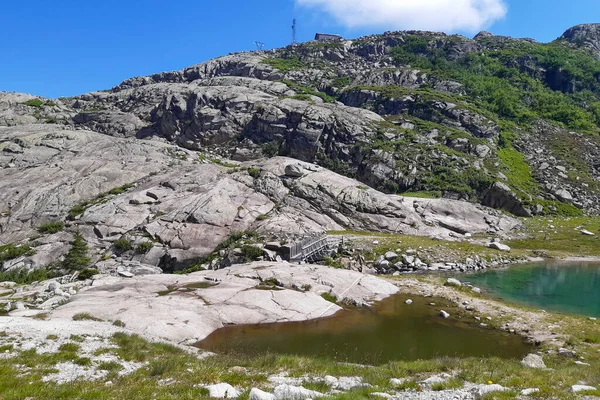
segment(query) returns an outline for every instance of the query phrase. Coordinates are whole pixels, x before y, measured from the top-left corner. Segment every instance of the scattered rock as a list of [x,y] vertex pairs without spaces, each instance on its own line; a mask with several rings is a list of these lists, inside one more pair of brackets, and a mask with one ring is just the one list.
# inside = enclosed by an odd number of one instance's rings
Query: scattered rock
[[528,396],[532,394],[536,393],[540,391],[540,389],[536,388],[527,388],[529,389],[524,389],[521,391],[521,395]]
[[405,304],[409,305],[413,304],[413,300],[409,299],[408,298],[405,302]]
[[447,284],[450,286],[461,287],[462,285],[462,283],[458,280],[454,278],[448,278],[447,280]]
[[285,385],[280,385],[275,388],[274,395],[277,400],[303,400],[321,397],[325,396],[322,393],[310,390],[300,386],[295,386],[284,384]]
[[523,359],[521,363],[525,366],[530,367],[528,368],[545,369],[546,367],[542,357],[536,354],[529,354]]
[[593,391],[597,390],[596,388],[591,386],[585,385],[574,385],[571,387],[571,391],[575,393],[576,393],[584,391]]
[[231,385],[226,383],[221,383],[217,384],[204,386],[209,392],[209,396],[212,398],[235,398],[239,397],[241,393]]
[[126,278],[133,278],[135,275],[132,273],[128,271],[120,270],[119,272],[118,270],[118,275],[119,275]]
[[302,177],[306,174],[306,170],[299,164],[290,164],[285,167],[285,175],[291,177],[298,178]]
[[577,353],[573,350],[571,350],[563,348],[559,348],[558,353],[558,355],[565,357],[576,357]]
[[495,242],[490,242],[492,243],[488,243],[487,246],[489,248],[495,249],[500,251],[509,252],[511,251],[511,248],[507,245]]
[[480,396],[483,396],[490,393],[497,392],[502,392],[508,390],[508,389],[498,384],[492,384],[488,385],[481,385],[476,389],[476,393]]
[[443,310],[441,310],[439,314],[442,318],[447,319],[450,317],[450,314]]
[[249,400],[275,400],[275,395],[271,393],[265,392],[259,389],[255,388],[253,388],[250,392],[249,396]]

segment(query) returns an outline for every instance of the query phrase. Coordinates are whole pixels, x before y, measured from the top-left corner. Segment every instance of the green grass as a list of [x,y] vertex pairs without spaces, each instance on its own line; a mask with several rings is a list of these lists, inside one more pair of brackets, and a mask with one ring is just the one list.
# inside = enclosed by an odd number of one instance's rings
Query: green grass
[[124,193],[134,186],[131,184],[125,184],[123,185],[112,189],[107,192],[99,194],[94,198],[90,200],[81,202],[82,203],[77,204],[71,208],[67,216],[68,220],[74,220],[78,217],[84,214],[87,209],[95,205],[102,204],[109,200],[109,196],[114,195],[118,195]]
[[32,99],[22,103],[28,106],[34,107],[38,108],[44,105],[44,101],[40,99]]
[[95,321],[99,322],[104,321],[101,319],[93,316],[93,315],[83,312],[85,313],[78,313],[72,316],[73,321],[87,321],[85,320],[91,321]]
[[[436,262],[463,262],[468,258],[472,258],[478,256],[483,259],[492,260],[501,257],[508,258],[520,259],[525,256],[528,252],[519,250],[513,251],[509,254],[488,248],[481,244],[468,241],[443,241],[421,236],[353,231],[331,231],[327,234],[342,236],[353,236],[358,238],[353,240],[358,247],[362,247],[369,250],[361,251],[367,260],[374,260],[376,257],[389,251],[393,251],[400,250],[400,254],[409,249],[417,250],[418,257],[423,261],[427,263]],[[371,243],[376,240],[380,243],[375,245]]]
[[539,193],[540,189],[532,176],[530,168],[523,154],[511,147],[506,147],[498,150],[498,155],[502,161],[508,182],[511,187],[522,193],[526,193],[534,195]]
[[[197,385],[225,382],[246,389],[257,387],[269,391],[266,378],[269,374],[285,372],[291,377],[312,376],[316,377],[333,376],[358,376],[373,387],[361,388],[326,398],[347,399],[368,399],[373,392],[413,389],[420,390],[417,382],[429,376],[443,372],[456,375],[449,382],[433,387],[440,390],[460,387],[467,381],[484,384],[490,381],[518,390],[530,387],[539,387],[544,398],[576,399],[567,389],[582,380],[593,386],[600,386],[600,377],[597,373],[600,357],[593,348],[585,353],[586,361],[591,363],[592,367],[581,367],[573,365],[571,360],[549,355],[543,355],[549,370],[533,370],[522,366],[519,360],[467,358],[463,359],[448,357],[429,360],[397,361],[374,367],[363,367],[356,365],[339,363],[316,357],[302,357],[265,353],[255,356],[239,354],[226,354],[200,359],[176,347],[161,343],[150,343],[135,335],[116,333],[111,340],[118,348],[108,348],[96,353],[113,354],[127,361],[149,363],[133,374],[120,377],[116,375],[122,368],[115,362],[102,363],[97,367],[109,372],[108,378],[98,381],[79,381],[62,385],[43,382],[41,378],[48,373],[54,372],[55,363],[69,361],[85,365],[89,359],[79,356],[79,344],[71,343],[62,346],[57,354],[37,354],[35,350],[22,351],[17,359],[0,359],[0,392],[5,400],[36,399],[121,399],[144,400],[149,398],[170,399],[190,399],[206,398],[206,391]],[[323,392],[328,391],[328,386],[322,383],[305,383],[305,387]],[[408,382],[400,387],[393,388],[388,381],[392,378],[408,378]],[[584,329],[590,326],[583,320],[576,320],[575,330]],[[158,379],[174,379],[174,384],[161,386]],[[30,368],[26,376],[17,368],[17,364]],[[109,379],[113,385],[104,384]]]
[[[600,217],[584,217],[562,218],[555,217],[553,218],[538,218],[524,219],[523,221],[526,227],[524,234],[525,238],[513,240],[506,243],[514,249],[526,251],[535,255],[543,255],[549,257],[582,256],[600,256]],[[593,232],[597,236],[587,236],[580,233],[576,228],[584,229]],[[554,225],[554,229],[549,227]]]
[[435,199],[443,197],[440,191],[419,191],[415,192],[409,191],[410,192],[406,192],[400,193],[400,195],[406,197],[422,198]]
[[124,193],[128,190],[134,187],[132,184],[125,184],[121,186],[116,188],[111,189],[108,193],[110,195],[118,195]]
[[261,61],[261,63],[271,66],[283,72],[287,72],[302,69],[306,67],[306,64],[301,61],[297,58],[294,57],[290,58],[268,58]]
[[322,293],[321,296],[325,300],[335,304],[338,300],[336,296],[330,293]]
[[304,86],[289,80],[284,80],[283,83],[284,83],[293,90],[297,92],[297,94],[294,98],[305,101],[311,99],[310,96],[315,96],[320,98],[326,103],[335,103],[336,99],[323,92],[321,92],[312,88]]

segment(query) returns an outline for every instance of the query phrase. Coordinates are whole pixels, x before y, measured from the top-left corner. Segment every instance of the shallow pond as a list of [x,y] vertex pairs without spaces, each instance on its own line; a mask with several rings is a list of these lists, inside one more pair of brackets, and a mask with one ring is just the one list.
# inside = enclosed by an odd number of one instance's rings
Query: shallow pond
[[[227,327],[216,331],[197,346],[215,352],[243,353],[248,355],[262,354],[268,351],[279,354],[291,354],[326,358],[339,361],[377,365],[393,360],[404,360],[427,359],[442,356],[496,356],[504,358],[518,358],[526,354],[529,348],[519,336],[511,335],[466,323],[453,314],[454,309],[443,300],[411,297],[415,302],[411,305],[405,305],[406,295],[396,295],[376,304],[372,309],[360,309],[344,310],[329,318],[299,323],[285,323]],[[444,319],[438,316],[440,309],[444,309],[452,314],[450,319]],[[433,300],[437,306],[428,306]]]
[[516,266],[506,269],[489,271],[471,276],[467,279],[473,284],[481,287],[500,299],[552,311],[577,314],[593,317],[600,317],[600,263],[566,262],[545,262],[520,266]]

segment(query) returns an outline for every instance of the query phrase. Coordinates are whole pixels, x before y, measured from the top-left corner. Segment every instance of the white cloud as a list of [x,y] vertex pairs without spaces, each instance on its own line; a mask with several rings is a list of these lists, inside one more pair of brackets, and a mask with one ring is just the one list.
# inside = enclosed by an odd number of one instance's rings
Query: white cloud
[[427,30],[451,32],[458,31],[476,32],[490,25],[497,20],[503,18],[507,12],[507,7],[504,0],[295,0],[297,5],[325,12],[329,14],[341,24],[349,28],[359,28],[363,27],[397,30]]

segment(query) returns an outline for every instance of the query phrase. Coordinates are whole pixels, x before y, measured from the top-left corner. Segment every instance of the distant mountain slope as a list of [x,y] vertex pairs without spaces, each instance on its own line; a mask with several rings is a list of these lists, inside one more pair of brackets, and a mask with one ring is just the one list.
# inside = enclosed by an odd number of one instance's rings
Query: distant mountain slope
[[391,32],[343,42],[309,42],[271,51],[232,54],[178,71],[129,79],[109,91],[33,104],[31,99],[0,109],[0,124],[55,123],[79,126],[109,135],[141,138],[160,137],[191,150],[210,149],[226,157],[242,161],[268,156],[283,155],[316,163],[386,192],[463,199],[507,210],[519,216],[600,213],[600,73],[598,25],[582,25],[570,29],[555,42],[544,44],[530,40],[495,36],[483,31],[473,39],[430,32]]

